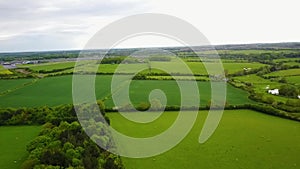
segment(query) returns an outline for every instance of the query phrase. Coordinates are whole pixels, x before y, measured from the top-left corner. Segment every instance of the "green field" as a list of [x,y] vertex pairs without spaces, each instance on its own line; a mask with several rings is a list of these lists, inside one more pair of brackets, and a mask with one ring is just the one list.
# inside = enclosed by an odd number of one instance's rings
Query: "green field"
[[[235,73],[241,71],[243,71],[243,68],[249,68],[253,69],[265,66],[264,64],[258,63],[243,63],[225,62],[221,64],[223,65],[224,70],[227,70],[229,74]],[[158,67],[165,68],[172,70],[172,73],[176,73],[187,74],[188,72],[180,63],[174,59],[170,62],[165,62],[167,63],[161,62],[151,62],[151,65],[154,66]],[[207,75],[207,72],[205,66],[211,67],[216,65],[215,63],[207,62],[206,63],[202,62],[185,62],[186,64],[194,74],[199,75]]]
[[[190,73],[182,65],[179,59],[174,58],[169,62],[165,62],[151,61],[150,64],[145,63],[121,64],[100,64],[97,71],[99,73],[135,73],[139,70],[144,69],[143,73],[150,73],[148,72],[156,73],[160,73],[163,71],[157,70],[150,70],[149,65],[153,68],[155,67],[168,69],[172,73],[185,74]],[[29,65],[20,65],[17,67],[24,68],[28,68],[33,71],[37,72],[42,71],[43,73],[48,72],[55,70],[62,73],[68,73],[72,72],[75,62],[55,62],[53,63],[48,63]],[[228,73],[235,73],[243,70],[243,68],[251,68],[253,69],[265,66],[264,64],[253,62],[255,63],[240,63],[224,61],[223,65],[224,69],[228,71]],[[189,67],[191,72],[198,75],[208,75],[203,62],[182,62]],[[95,64],[96,61],[80,61],[78,65],[82,66],[83,65],[87,65],[82,67],[82,71],[90,72],[93,70],[90,70],[88,64]],[[215,66],[210,62],[204,63],[208,66]],[[78,70],[81,71],[80,67]],[[116,71],[117,67],[119,69]]]
[[270,73],[265,75],[266,76],[277,76],[279,77],[292,76],[300,75],[300,69],[290,69],[286,70],[283,70]]
[[24,85],[29,83],[33,81],[33,79],[19,79],[17,80],[1,80],[0,85],[0,93],[2,93],[9,90],[14,90],[12,89],[23,87]]
[[[282,84],[278,82],[269,80],[270,79],[265,79],[254,74],[250,75],[248,75],[242,76],[234,77],[235,82],[237,85],[246,86],[243,83],[247,83],[251,84],[256,94],[261,93],[259,94],[263,94],[266,97],[271,97],[275,99],[277,101],[286,102],[289,98],[284,97],[279,95],[275,95],[269,94],[267,93],[268,89],[267,86],[270,89],[280,88],[283,84]],[[240,82],[244,82],[242,83]]]
[[300,85],[300,76],[289,76],[291,77],[286,77],[286,80],[290,83]]
[[[180,97],[180,91],[176,81],[166,80],[139,80],[131,82],[130,90],[129,94],[132,102],[136,105],[142,102],[147,102],[150,92],[155,89],[160,89],[165,92],[168,101],[167,105],[175,105],[180,106],[181,101]],[[235,88],[230,85],[227,85],[227,102],[234,105],[241,104],[252,103],[252,101],[247,98],[247,93],[240,89]],[[210,100],[211,90],[210,82],[197,82],[199,91],[198,93],[190,88],[189,94],[191,99],[195,98],[194,95],[200,94],[200,105],[203,106],[207,105],[208,101]],[[114,105],[111,99],[110,99],[105,102],[107,107],[113,107]],[[182,84],[188,88],[193,83],[190,81],[183,81]],[[117,97],[120,93],[118,91],[113,94]]]
[[37,136],[41,128],[37,126],[15,126],[3,127],[4,126],[0,127],[0,151],[1,149],[0,158],[0,163],[1,169],[18,169],[20,168],[22,163],[26,158],[28,154],[26,150],[26,145]]
[[14,74],[12,72],[5,68],[1,65],[0,66],[0,75],[5,75]]
[[[299,168],[300,144],[297,143],[300,141],[300,123],[271,116],[248,110],[225,111],[219,126],[212,137],[205,144],[199,144],[198,140],[201,129],[208,112],[200,111],[195,125],[185,139],[174,148],[163,154],[153,157],[140,159],[122,158],[124,164],[127,169],[156,169],[160,168],[169,169],[181,169],[185,168],[192,169],[197,169],[201,168],[208,169],[259,169],[263,168],[282,169],[293,169]],[[153,136],[164,131],[173,123],[176,118],[178,113],[174,112],[166,112],[158,119],[153,122],[145,124],[134,123],[127,120],[119,114],[115,113],[109,113],[108,115],[111,120],[111,124],[114,128],[123,133],[130,136],[141,137],[146,137]]]
[[265,79],[254,74],[250,75],[248,75],[242,76],[234,77],[235,80],[243,82],[250,83],[253,85],[255,90],[261,92],[265,92],[267,91],[266,87],[269,86],[270,89],[277,88],[278,88],[282,85],[280,83],[268,80],[269,79]]
[[[39,80],[31,85],[28,85],[0,97],[1,102],[0,103],[0,107],[32,107],[48,105],[48,106],[52,106],[69,103],[72,103],[72,75],[66,76],[60,76],[44,78]],[[168,100],[168,105],[180,105],[180,99],[179,90],[176,81],[166,80],[141,80],[135,81],[135,80],[131,82],[130,91],[130,95],[133,103],[138,104],[141,102],[147,102],[150,91],[154,89],[161,89],[166,92]],[[102,99],[106,97],[109,99],[105,103],[107,107],[112,107],[114,106],[110,98],[111,92],[110,84],[112,76],[106,75],[96,76],[96,95],[98,99]],[[243,104],[252,102],[247,97],[247,92],[240,89],[235,88],[228,84],[228,92],[227,98],[229,104]],[[210,98],[210,82],[197,82],[199,87],[201,103],[201,105],[206,105]],[[189,85],[192,83],[189,81],[184,81],[185,85]],[[23,81],[18,83],[19,79],[14,81],[14,82],[22,85]],[[190,92],[194,94],[199,94],[193,91],[192,91]],[[114,92],[112,93],[118,94],[118,92]]]
[[[48,106],[52,106],[69,103],[72,103],[72,76],[60,76],[45,78],[39,80],[35,83],[31,85],[26,86],[15,91],[7,94],[3,96],[0,96],[0,100],[4,100],[0,104],[1,107],[32,107],[48,105]],[[101,81],[98,86],[96,90],[97,95],[100,98],[107,95],[110,91],[110,82],[111,76],[97,76],[97,81]],[[18,81],[17,79],[13,81]]]
[[55,62],[51,63],[36,64],[30,65],[31,64],[26,65],[21,65],[18,67],[25,67],[30,69],[34,71],[42,71],[40,70],[47,71],[52,71],[56,69],[63,69],[70,68],[74,67],[75,63],[76,62]]

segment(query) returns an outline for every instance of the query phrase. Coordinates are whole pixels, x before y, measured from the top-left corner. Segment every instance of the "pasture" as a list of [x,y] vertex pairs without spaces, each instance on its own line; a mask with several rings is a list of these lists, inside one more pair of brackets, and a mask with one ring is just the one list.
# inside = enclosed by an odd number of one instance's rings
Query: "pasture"
[[33,81],[33,79],[20,79],[16,80],[1,80],[0,87],[0,93],[6,92],[14,89],[22,87],[29,83]]
[[286,77],[286,79],[289,83],[293,84],[300,85],[300,76],[288,76],[290,77]]
[[[97,73],[127,73],[135,73],[143,69],[142,73],[146,74],[151,72],[152,73],[162,73],[162,70],[152,69],[156,67],[159,68],[164,68],[171,71],[168,72],[170,73],[185,74],[190,73],[182,65],[182,63],[186,64],[192,73],[198,75],[207,75],[207,72],[205,66],[215,66],[214,63],[208,62],[205,63],[201,62],[187,62],[185,61],[181,63],[178,58],[171,58],[173,59],[169,62],[151,61],[149,64],[147,63],[117,64],[100,64],[98,68]],[[53,71],[63,73],[71,73],[73,70],[74,65],[75,67],[75,62],[55,62],[51,63],[47,63],[28,65],[30,64],[22,65],[17,66],[23,68],[28,68],[33,71],[37,72],[46,73]],[[243,70],[243,68],[249,68],[254,69],[265,66],[264,64],[254,62],[252,63],[243,63],[243,64],[235,62],[229,62],[225,60],[223,64],[224,69],[227,70],[229,74],[235,73]],[[96,61],[80,61],[78,66],[83,66],[82,71],[91,72],[88,65],[91,64],[95,64]],[[80,68],[77,70],[81,71]]]
[[[126,158],[121,158],[127,169],[144,169],[163,168],[167,169],[172,168],[182,168],[197,169],[201,168],[208,169],[233,169],[237,168],[250,169],[267,168],[280,169],[284,168],[289,169],[299,168],[300,145],[296,143],[300,141],[300,124],[297,122],[263,114],[249,110],[226,110],[220,123],[217,129],[211,138],[203,144],[198,143],[199,135],[205,119],[207,115],[207,111],[200,111],[195,125],[185,139],[174,148],[160,155],[154,157],[138,159]],[[111,120],[111,125],[118,131],[130,136],[139,137],[148,137],[156,135],[167,129],[174,121],[179,113],[176,112],[165,112],[160,118],[150,123],[142,124],[129,121],[117,113],[109,113],[108,115]],[[134,113],[131,115],[138,115]]]
[[[40,79],[36,82],[30,85],[25,86],[0,97],[0,107],[34,107],[47,105],[50,106],[54,106],[63,104],[72,103],[72,78],[71,74],[66,76],[57,76]],[[147,102],[150,91],[154,89],[160,89],[165,91],[168,101],[168,105],[180,105],[180,96],[179,89],[175,81],[167,80],[135,80],[131,82],[130,89],[130,96],[133,103],[138,104],[141,102]],[[106,75],[96,76],[96,89],[95,91],[97,99],[107,99],[105,103],[107,107],[113,107],[114,105],[111,99],[111,81],[112,76]],[[252,101],[247,98],[247,92],[233,87],[231,85],[227,85],[227,100],[229,104],[240,104],[251,103]],[[206,105],[210,98],[210,82],[197,82],[199,88],[200,94],[201,105]],[[12,81],[19,84],[24,83],[24,79],[17,79]],[[186,85],[190,85],[191,81],[182,81]],[[189,92],[193,94],[198,94],[197,92],[191,91]],[[117,95],[117,90],[112,92]],[[83,78],[88,75],[82,75]],[[21,80],[21,82],[17,81]]]
[[27,158],[28,154],[26,150],[26,145],[37,136],[41,128],[38,126],[10,126],[6,127],[2,126],[0,128],[0,151],[1,149],[0,158],[0,163],[1,169],[19,169],[24,160]]
[[[270,79],[265,79],[254,74],[250,75],[246,75],[242,76],[234,77],[235,83],[241,85],[246,85],[241,83],[241,82],[251,84],[256,94],[262,94],[266,97],[270,97],[275,99],[277,101],[285,102],[289,99],[288,98],[280,96],[269,94],[267,93],[268,89],[272,89],[279,88],[283,85],[282,84],[278,82],[269,80]],[[268,87],[270,88],[267,88]]]
[[265,76],[280,77],[293,76],[300,75],[300,69],[289,69],[287,70],[283,70],[270,73],[265,75]]

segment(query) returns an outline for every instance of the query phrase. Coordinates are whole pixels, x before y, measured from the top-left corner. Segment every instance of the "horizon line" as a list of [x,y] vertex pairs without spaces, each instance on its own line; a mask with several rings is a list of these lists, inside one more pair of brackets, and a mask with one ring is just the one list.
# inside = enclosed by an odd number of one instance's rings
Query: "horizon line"
[[[158,46],[140,47],[129,47],[111,48],[114,50],[118,50],[133,49],[137,49],[156,48],[173,48],[192,47],[207,47],[228,46],[232,46],[245,45],[249,45],[268,44],[295,44],[299,43],[300,45],[300,41],[298,42],[264,42],[246,43],[225,43],[206,45],[201,45],[183,46]],[[65,52],[76,51],[95,50],[108,50],[104,48],[94,49],[84,49],[74,48],[70,48],[68,49],[58,49],[40,50],[32,50],[14,51],[0,51],[0,54],[19,53],[35,53],[52,52]]]

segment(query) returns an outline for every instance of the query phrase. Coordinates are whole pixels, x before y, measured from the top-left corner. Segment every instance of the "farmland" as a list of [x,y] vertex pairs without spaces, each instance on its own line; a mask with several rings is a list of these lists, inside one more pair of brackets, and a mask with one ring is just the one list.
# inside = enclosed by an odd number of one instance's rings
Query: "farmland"
[[3,74],[1,75],[6,75],[9,74],[7,75],[12,74],[12,72],[6,69],[1,65],[0,66],[0,75]]
[[56,63],[46,63],[40,64],[34,65],[36,64],[30,65],[21,65],[18,67],[23,68],[28,68],[33,71],[38,71],[36,72],[42,71],[46,72],[55,70],[68,69],[68,68],[70,69],[74,67],[75,66],[75,62],[60,62]]
[[[200,111],[195,125],[185,139],[173,149],[163,154],[153,157],[140,159],[122,158],[127,169],[152,168],[187,168],[225,169],[240,168],[248,169],[263,168],[271,168],[278,169],[283,168],[287,169],[298,168],[299,162],[299,153],[300,146],[294,142],[300,142],[300,123],[262,114],[257,112],[246,110],[238,110],[234,111],[225,111],[220,124],[213,136],[205,144],[199,144],[198,139],[203,123],[208,112]],[[153,136],[164,131],[173,123],[177,116],[178,112],[166,112],[157,120],[151,123],[145,124],[141,124],[128,121],[120,115],[116,113],[109,114],[113,127],[129,136],[144,137],[148,137]]]
[[33,79],[19,79],[17,80],[1,80],[0,87],[0,93],[7,91],[10,91],[14,89],[22,87],[27,84],[33,81]]
[[300,85],[300,76],[289,76],[291,77],[286,77],[287,81],[290,83],[291,83],[295,84]]
[[[54,106],[62,104],[72,103],[72,76],[68,75],[69,76],[62,76],[43,78],[32,84],[25,86],[7,94],[0,96],[0,100],[5,100],[5,102],[0,102],[0,107],[34,107],[46,105],[50,106]],[[167,80],[133,80],[131,86],[130,93],[133,103],[138,104],[141,102],[147,102],[149,93],[154,89],[160,89],[166,92],[168,100],[168,105],[180,105],[180,96],[179,89],[175,81]],[[114,107],[112,100],[110,99],[111,93],[110,83],[112,76],[106,75],[101,75],[96,77],[96,95],[98,99],[109,98],[105,101],[106,107]],[[228,103],[233,105],[238,104],[252,103],[252,101],[247,98],[247,94],[246,92],[228,85],[228,96],[227,94]],[[201,103],[202,107],[206,105],[210,99],[210,82],[202,82],[198,81]],[[19,79],[17,80],[10,80],[4,81],[7,87],[12,83],[17,86],[31,80],[29,79]],[[191,81],[186,81],[186,86],[192,83]],[[7,89],[3,85],[2,90]],[[115,95],[119,94],[116,91]],[[192,92],[196,95],[198,93]]]
[[26,159],[28,155],[26,151],[26,145],[33,139],[37,136],[41,128],[38,126],[13,126],[5,127],[1,126],[0,129],[0,147],[1,151],[0,158],[0,165],[2,169],[17,169],[21,167],[22,162]]
[[[107,74],[108,73],[112,74],[113,73],[134,73],[138,70],[145,69],[142,73],[146,74],[151,73],[160,73],[163,71],[157,70],[149,70],[153,67],[165,68],[170,71],[169,73],[185,74],[189,73],[184,66],[183,68],[182,65],[183,63],[186,64],[193,74],[198,75],[207,75],[206,71],[205,66],[214,66],[213,63],[207,62],[208,63],[200,62],[191,62],[187,61],[182,63],[179,58],[172,58],[171,62],[166,62],[150,61],[149,64],[145,63],[119,64],[121,65],[115,64],[100,64],[98,68],[97,73]],[[73,70],[74,65],[75,67],[75,62],[60,62],[56,63],[46,63],[34,65],[20,65],[19,68],[27,68],[32,71],[41,73],[45,74],[49,73],[53,74],[53,72],[60,73],[71,73]],[[236,73],[241,71],[245,68],[255,69],[266,66],[265,64],[257,63],[258,62],[246,63],[248,62],[242,64],[231,61],[232,62],[225,61],[223,64],[224,69],[228,71],[229,74]],[[96,64],[92,60],[91,62],[85,61],[79,61],[78,65],[83,67],[84,71],[90,72],[88,64]]]
[[270,73],[265,75],[266,76],[273,76],[271,77],[277,76],[282,77],[289,76],[293,76],[300,75],[300,69],[290,69],[286,70],[283,70],[275,72]]
[[[176,56],[156,55],[152,57],[131,58],[125,60],[126,56],[137,49],[120,49],[113,52],[100,63],[96,60],[86,60],[81,57],[76,64],[74,57],[79,51],[67,52],[33,53],[32,58],[39,59],[45,57],[45,60],[32,60],[32,62],[25,62],[20,58],[12,61],[10,57],[1,59],[16,63],[17,67],[7,70],[0,66],[0,147],[2,151],[0,155],[0,166],[5,168],[20,168],[21,164],[25,159],[26,168],[42,168],[58,166],[62,168],[101,168],[108,169],[112,168],[123,169],[122,164],[126,169],[155,168],[177,169],[188,168],[227,169],[244,168],[248,169],[271,168],[284,168],[288,169],[299,168],[300,145],[296,143],[300,141],[300,98],[300,80],[299,49],[271,48],[263,49],[239,46],[235,49],[229,50],[222,45],[218,51],[225,71],[207,72],[206,66],[215,68],[214,52],[207,49],[196,51],[205,59],[201,60],[186,48],[169,48]],[[76,106],[72,105],[72,81],[74,77],[81,77],[80,85],[91,89],[92,85],[84,82],[88,82],[95,73],[95,96],[99,107],[108,122],[118,131],[130,136],[139,138],[155,136],[170,128],[178,116],[178,109],[186,108],[184,112],[188,114],[193,107],[193,103],[199,95],[199,111],[196,122],[187,137],[174,148],[162,154],[153,157],[138,159],[119,157],[102,150],[96,145],[84,134],[80,125],[77,120]],[[210,108],[216,109],[220,108],[211,97],[211,81],[217,86],[226,81],[226,101],[224,113],[219,126],[211,138],[203,144],[198,143],[199,135]],[[127,116],[147,118],[153,115],[159,116],[155,111],[163,108],[161,100],[156,96],[152,100],[151,95],[153,91],[163,91],[167,102],[163,114],[153,121],[148,123],[136,123],[121,116],[118,111],[123,110],[128,112]],[[101,136],[93,135],[96,140],[109,146],[115,146],[102,130],[102,120],[97,115],[94,121],[98,123],[88,129],[99,127]],[[151,106],[157,108],[150,112],[132,112],[132,108],[128,106],[129,101],[139,110],[144,111],[150,107],[149,101],[154,101]],[[118,81],[113,89],[112,81],[114,77],[125,77],[133,75],[132,79]],[[86,90],[82,89],[78,93],[82,94],[81,99],[88,103],[89,99]],[[94,113],[96,107],[90,107],[78,106],[86,112]],[[26,54],[13,54],[13,58],[20,56],[31,58]],[[278,89],[279,93],[275,94],[267,93],[273,89]],[[189,96],[183,100],[188,104],[182,105],[182,94]],[[121,104],[115,105],[113,98],[118,98]],[[215,93],[219,96],[222,91],[216,88]],[[12,74],[1,74],[1,71],[8,71]],[[180,89],[183,85],[186,89],[184,94]],[[27,143],[32,148],[26,150]],[[123,96],[128,92],[129,98]],[[66,57],[60,59],[61,54]],[[10,148],[15,151],[8,152]],[[89,51],[91,55],[95,51]],[[198,91],[193,88],[194,84]],[[87,122],[92,124],[93,120]]]

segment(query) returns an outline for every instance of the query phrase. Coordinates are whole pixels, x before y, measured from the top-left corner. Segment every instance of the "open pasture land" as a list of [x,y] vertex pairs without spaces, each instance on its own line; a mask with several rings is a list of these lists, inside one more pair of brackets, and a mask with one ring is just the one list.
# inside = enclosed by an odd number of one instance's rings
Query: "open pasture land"
[[[32,107],[48,105],[49,106],[54,106],[63,104],[72,103],[72,75],[66,76],[60,76],[45,78],[39,80],[35,83],[24,87],[0,97],[1,102],[0,103],[0,107]],[[111,76],[97,76],[96,80],[98,85],[96,89],[96,93],[98,98],[102,98],[110,93],[110,86]],[[13,81],[18,81],[18,79]]]
[[299,50],[287,49],[280,49],[276,50],[272,49],[262,49],[264,50],[258,49],[242,49],[240,50],[218,50],[218,53],[221,54],[241,54],[248,55],[265,54],[280,54],[287,53],[294,54],[292,53],[298,54],[299,52]]
[[[149,63],[142,63],[120,64],[100,64],[98,68],[97,73],[111,74],[114,73],[136,73],[141,70],[143,74],[154,73],[162,73],[162,71],[154,68],[164,68],[171,71],[167,73],[180,74],[190,74],[190,71],[194,74],[199,75],[207,75],[207,72],[205,66],[215,66],[212,62],[205,62],[205,64],[202,62],[189,62],[181,61],[177,58],[172,58],[170,62],[152,61]],[[49,73],[56,72],[65,73],[69,73],[73,72],[73,67],[75,66],[75,62],[69,62],[58,62],[37,64],[29,65],[31,64],[21,65],[17,67],[24,68],[28,68],[33,71],[43,73]],[[252,63],[244,63],[232,62],[224,61],[223,66],[226,71],[230,74],[238,72],[243,71],[244,68],[249,68],[253,69],[265,66],[264,64],[254,62]],[[94,70],[90,70],[88,64],[95,64],[97,61],[81,61],[76,65],[82,66],[82,71],[79,67],[78,71],[89,72],[94,72]],[[190,70],[188,71],[182,64],[186,64]]]
[[0,83],[0,93],[6,92],[11,90],[15,90],[14,89],[23,87],[27,84],[31,83],[34,79],[22,79],[12,80],[14,79],[6,80],[2,79]]
[[24,160],[27,158],[28,154],[26,150],[26,145],[37,136],[41,128],[38,126],[10,126],[6,127],[2,126],[0,128],[0,151],[1,149],[0,158],[0,163],[1,169],[19,169]]
[[[293,121],[271,116],[248,110],[226,110],[218,127],[215,132],[209,140],[203,144],[198,143],[199,135],[205,119],[207,115],[207,111],[200,111],[198,117],[194,126],[185,139],[174,148],[160,155],[149,158],[136,159],[128,158],[121,158],[127,169],[142,169],[164,168],[181,169],[185,168],[194,169],[235,169],[239,168],[248,169],[273,168],[274,169],[294,169],[299,168],[300,145],[296,143],[300,142],[300,123]],[[141,138],[154,136],[168,129],[175,120],[179,112],[165,112],[156,120],[150,123],[142,124],[129,121],[117,113],[107,113],[111,121],[111,125],[117,130],[127,135]],[[132,116],[142,114],[133,113]]]
[[[267,65],[265,65],[260,63],[252,62],[254,63],[238,63],[228,62],[223,62],[225,63],[222,63],[223,68],[228,71],[229,74],[236,73],[244,70],[244,68],[249,68],[254,69],[262,67]],[[185,74],[189,73],[190,72],[186,70],[186,68],[181,65],[180,62],[174,59],[170,62],[151,62],[151,64],[152,66],[166,68],[172,70],[172,73]],[[185,63],[193,74],[200,75],[206,75],[208,74],[205,66],[209,67],[213,67],[217,65],[215,63],[207,62],[185,62]]]
[[238,82],[242,82],[251,84],[252,85],[253,85],[255,90],[261,92],[267,92],[267,86],[269,86],[269,89],[278,88],[283,84],[266,79],[265,79],[254,74],[251,75],[247,75],[234,77],[233,79]]
[[[177,85],[176,81],[170,80],[137,80],[131,82],[129,93],[130,98],[134,105],[137,105],[142,102],[148,102],[149,96],[152,90],[159,89],[165,92],[167,100],[167,105],[171,105],[180,106],[181,104],[181,98],[179,86]],[[196,95],[200,95],[200,106],[206,106],[211,99],[211,86],[210,82],[197,82],[199,93],[193,90],[192,85],[193,81],[181,81],[181,85],[186,87],[189,91],[188,90],[189,97],[185,98],[192,103],[192,99],[196,98]],[[237,105],[249,103],[254,103],[246,97],[249,95],[244,91],[240,89],[235,88],[231,85],[227,85],[227,103]],[[127,101],[125,97],[121,97],[122,92],[116,91],[114,94],[116,98],[118,98],[125,103]],[[107,107],[113,107],[114,105],[112,99],[107,99],[105,103]],[[184,105],[187,106],[193,106],[191,105]]]
[[[28,85],[0,97],[0,107],[33,107],[47,105],[52,106],[69,103],[72,103],[72,75],[66,76],[59,76],[40,79],[31,85]],[[179,90],[176,81],[166,80],[135,80],[131,82],[130,89],[130,96],[133,103],[138,104],[141,102],[147,102],[150,91],[154,89],[160,89],[166,92],[166,97],[167,95],[169,105],[180,105],[180,99]],[[113,103],[111,99],[111,93],[118,94],[118,92],[116,91],[111,92],[111,80],[112,76],[106,75],[96,76],[96,91],[95,91],[97,99],[101,99],[108,98],[105,102],[107,107],[114,107]],[[240,89],[235,88],[228,84],[227,94],[228,104],[242,104],[252,102],[247,97],[247,92]],[[200,93],[201,105],[206,105],[210,98],[210,82],[198,82],[197,81]],[[190,81],[183,81],[189,86]],[[16,83],[22,79],[15,79]],[[86,77],[89,75],[82,75],[82,77]],[[119,87],[123,87],[121,83]],[[192,93],[199,94],[193,91]]]
[[293,84],[299,85],[300,87],[300,76],[288,76],[290,77],[286,77],[287,82]]
[[270,73],[265,75],[265,76],[269,77],[267,76],[276,77],[282,77],[291,76],[295,76],[300,75],[300,69],[289,69],[287,70],[283,70]]
[[[237,85],[244,85],[244,87],[247,83],[252,85],[253,88],[256,94],[263,94],[263,96],[268,97],[274,98],[277,101],[285,102],[290,98],[288,98],[281,96],[273,95],[266,92],[270,89],[279,89],[283,84],[278,82],[269,80],[270,79],[265,79],[254,74],[251,75],[246,75],[242,76],[234,77],[235,82],[233,82]],[[293,75],[292,77],[294,77]]]

